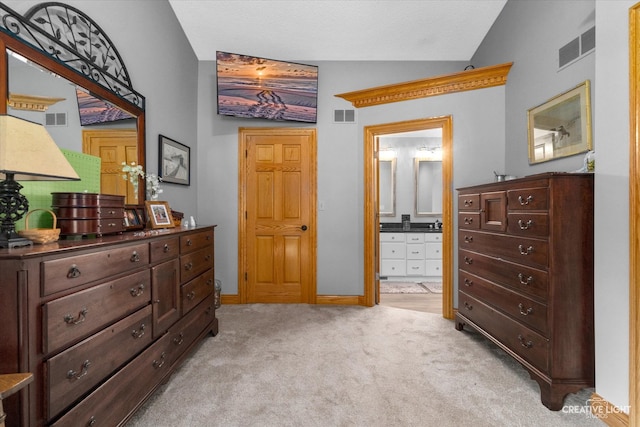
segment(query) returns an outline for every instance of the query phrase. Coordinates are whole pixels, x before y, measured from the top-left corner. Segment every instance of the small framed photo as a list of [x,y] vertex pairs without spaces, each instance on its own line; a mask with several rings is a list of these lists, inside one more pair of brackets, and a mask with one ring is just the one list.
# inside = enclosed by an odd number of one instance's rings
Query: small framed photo
[[528,155],[530,164],[538,163],[587,152],[592,150],[591,121],[590,92],[590,83],[588,80],[568,91],[560,94],[540,105],[528,110]]
[[168,203],[163,201],[145,201],[146,210],[148,215],[149,221],[151,228],[155,229],[160,228],[170,228],[174,227],[174,223]]
[[140,218],[139,214],[136,208],[125,208],[124,213],[125,211],[125,217],[124,217],[126,229],[130,230],[143,228],[144,224]]
[[190,185],[190,149],[189,147],[160,134],[159,136],[159,175],[163,182],[185,185]]

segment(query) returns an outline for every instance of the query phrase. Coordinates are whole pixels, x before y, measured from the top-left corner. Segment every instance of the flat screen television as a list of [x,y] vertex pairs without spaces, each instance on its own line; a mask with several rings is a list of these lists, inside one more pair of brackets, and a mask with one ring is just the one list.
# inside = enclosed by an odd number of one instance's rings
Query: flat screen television
[[94,125],[135,118],[134,116],[109,103],[90,94],[83,90],[76,88],[76,92],[81,126]]
[[317,66],[274,60],[259,57],[216,51],[217,79],[217,111],[219,115],[287,121],[316,123],[317,119],[318,69]]

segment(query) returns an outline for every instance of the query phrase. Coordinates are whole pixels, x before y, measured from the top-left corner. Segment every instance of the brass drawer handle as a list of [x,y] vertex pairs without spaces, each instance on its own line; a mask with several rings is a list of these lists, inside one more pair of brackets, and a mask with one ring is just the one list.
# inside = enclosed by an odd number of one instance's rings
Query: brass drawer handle
[[163,366],[165,362],[166,354],[165,352],[162,352],[160,357],[160,361],[156,360],[155,359],[152,363],[152,366],[157,369],[161,368]]
[[140,257],[137,251],[133,251],[132,255],[130,259],[131,262],[138,262],[140,261]]
[[533,221],[531,219],[526,222],[526,223],[520,219],[518,221],[519,228],[522,230],[527,230],[533,225]]
[[471,225],[473,221],[473,218],[471,217],[464,217],[463,221],[465,225]]
[[473,236],[465,236],[464,239],[465,243],[472,243],[473,241]]
[[205,261],[210,261],[211,259],[211,255],[209,254],[208,253],[205,257]]
[[525,206],[529,204],[529,203],[533,201],[533,196],[531,195],[527,196],[526,199],[523,199],[522,195],[518,196],[518,200],[520,204],[520,205]]
[[208,279],[206,283],[208,287],[209,286],[212,286],[214,283],[212,279]]
[[130,294],[134,297],[136,297],[142,295],[144,291],[144,284],[141,283],[138,287],[130,289]]
[[524,307],[525,306],[521,303],[519,303],[518,308],[519,306],[520,313],[521,315],[526,316],[527,316],[533,312],[533,308],[531,307],[529,307],[525,312]]
[[83,377],[88,374],[88,368],[89,368],[91,364],[89,360],[85,360],[82,366],[81,370],[79,374],[75,371],[70,369],[67,373],[67,379],[71,381],[74,381],[79,379]]
[[465,308],[470,311],[473,309],[473,306],[465,301],[464,304]]
[[176,336],[173,340],[174,344],[176,345],[180,345],[182,344],[184,340],[183,341],[184,334],[182,331],[177,338]]
[[186,271],[189,271],[193,269],[193,263],[191,262],[189,262],[185,264],[184,267]]
[[468,279],[469,278],[465,278],[464,281],[464,285],[468,287],[471,287],[473,285],[473,281]]
[[170,249],[168,244],[164,244],[163,248],[163,252],[166,253],[168,253]]
[[186,243],[187,246],[192,246],[192,244],[193,244],[191,239],[188,239]]
[[518,335],[518,339],[520,342],[521,346],[528,349],[532,347],[533,346],[533,342],[529,340],[530,341],[526,341],[524,337],[522,335]]
[[132,332],[132,336],[136,339],[141,338],[145,333],[145,325],[144,323],[140,326],[139,330],[134,329]]
[[192,291],[187,294],[187,299],[190,300],[190,301],[194,299],[196,295],[195,291]]
[[66,314],[63,319],[64,319],[65,323],[70,324],[77,325],[84,322],[86,318],[86,313],[87,315],[88,311],[85,307],[79,313],[77,318],[75,317],[71,314]]
[[525,249],[523,245],[519,245],[518,248],[521,255],[530,255],[533,251],[534,250],[533,246],[530,246]]
[[465,255],[464,259],[464,263],[468,265],[471,265],[473,261],[473,259],[469,257],[466,257]]
[[70,268],[67,274],[67,278],[76,278],[80,276],[81,274],[80,270],[77,267],[77,265],[73,264]]
[[519,273],[518,276],[519,280],[522,285],[528,285],[533,281],[533,277],[532,276],[528,276],[525,280],[524,276],[525,277],[522,273]]
[[92,427],[92,426],[96,425],[97,421],[95,418],[95,416],[91,416],[88,423],[87,424],[88,427]]
[[463,203],[465,207],[469,207],[472,206],[473,202],[473,200],[471,199],[465,199],[463,202]]

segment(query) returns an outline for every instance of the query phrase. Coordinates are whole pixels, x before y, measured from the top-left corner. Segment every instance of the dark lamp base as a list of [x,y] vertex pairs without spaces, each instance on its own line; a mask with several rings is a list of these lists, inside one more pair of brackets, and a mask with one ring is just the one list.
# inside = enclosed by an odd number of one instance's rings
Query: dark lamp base
[[31,240],[19,236],[8,238],[5,236],[0,236],[0,248],[7,248],[11,249],[19,247],[33,246],[33,242]]

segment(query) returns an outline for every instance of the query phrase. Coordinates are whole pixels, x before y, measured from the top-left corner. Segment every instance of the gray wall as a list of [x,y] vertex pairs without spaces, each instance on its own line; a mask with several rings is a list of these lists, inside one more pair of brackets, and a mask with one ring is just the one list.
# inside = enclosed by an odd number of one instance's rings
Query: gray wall
[[[62,2],[80,10],[94,20],[105,32],[118,50],[130,75],[134,88],[146,97],[146,160],[148,173],[158,173],[158,135],[162,134],[191,147],[192,165],[192,185],[188,187],[172,184],[163,184],[162,198],[170,203],[171,207],[188,215],[197,215],[197,141],[196,123],[198,62],[168,2],[164,1],[126,1],[110,0],[94,1],[66,0]],[[30,0],[12,0],[2,2],[23,15],[33,5],[43,2]]]

